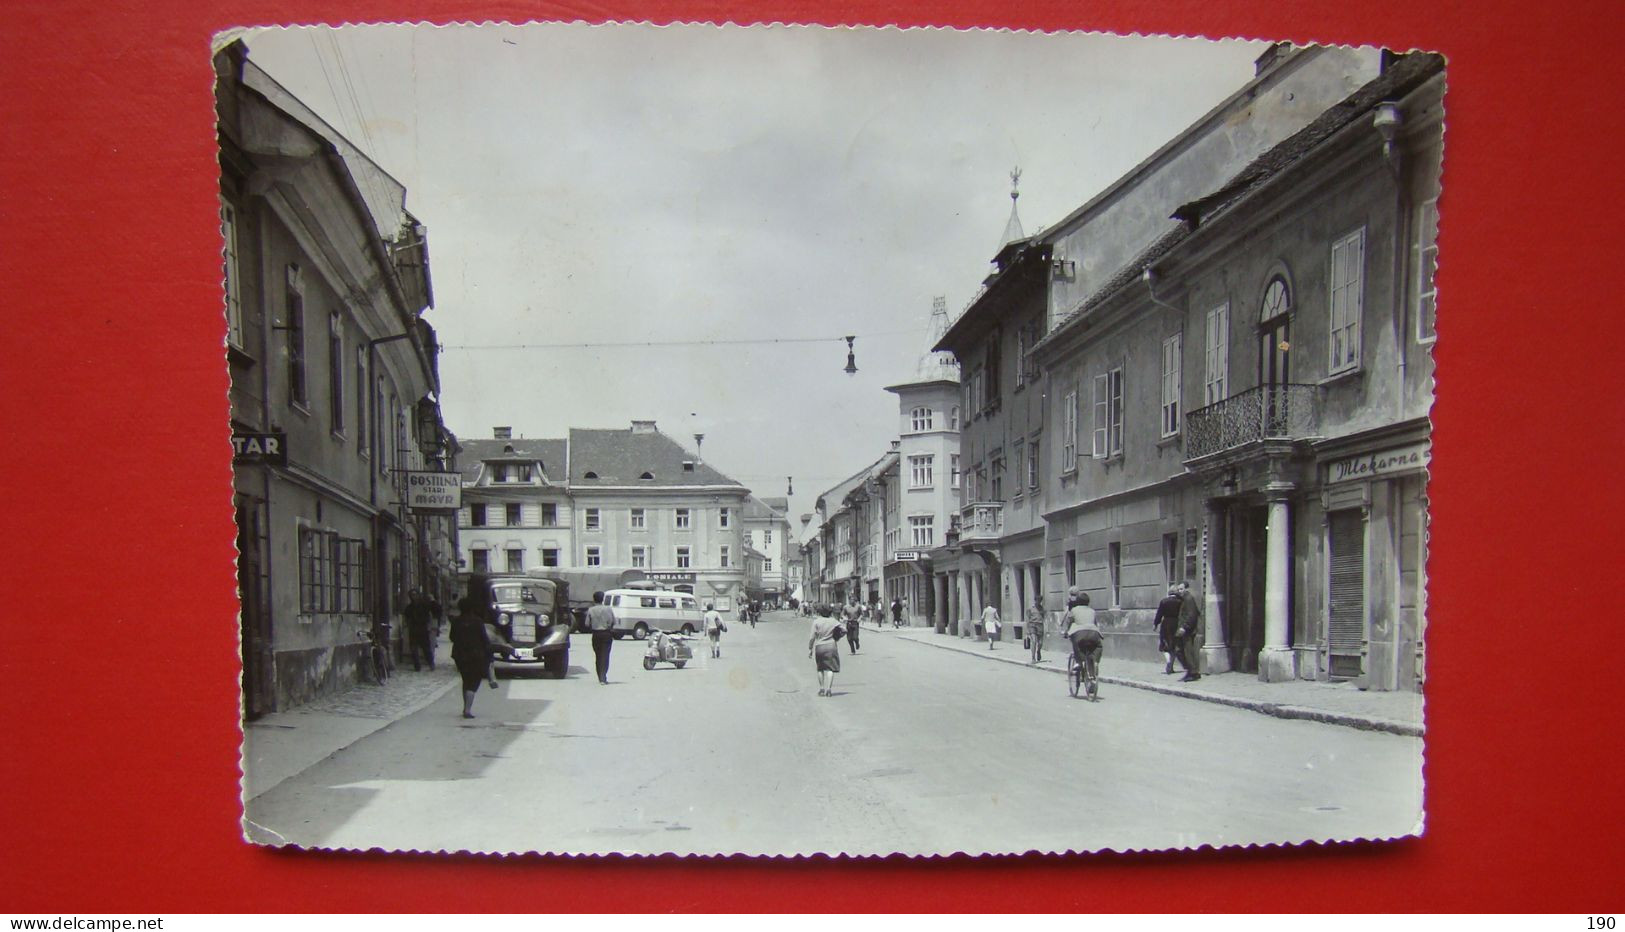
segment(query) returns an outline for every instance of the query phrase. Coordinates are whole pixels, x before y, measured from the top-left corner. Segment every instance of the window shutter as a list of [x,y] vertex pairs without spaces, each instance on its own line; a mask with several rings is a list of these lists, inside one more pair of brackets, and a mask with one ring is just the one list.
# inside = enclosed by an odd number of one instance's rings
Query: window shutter
[[1349,286],[1348,309],[1350,316],[1350,325],[1347,362],[1357,364],[1361,355],[1361,326],[1363,319],[1363,267],[1364,229],[1362,228],[1350,244],[1349,253]]
[[1097,459],[1104,458],[1107,454],[1109,415],[1109,377],[1103,374],[1094,377],[1093,386],[1092,457]]

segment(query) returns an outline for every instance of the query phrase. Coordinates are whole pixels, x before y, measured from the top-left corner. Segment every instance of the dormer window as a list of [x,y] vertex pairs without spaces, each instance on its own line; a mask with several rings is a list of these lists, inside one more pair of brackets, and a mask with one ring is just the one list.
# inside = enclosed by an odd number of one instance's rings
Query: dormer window
[[655,477],[652,472],[645,471],[638,477],[642,480],[648,480],[652,481]]
[[583,479],[594,480],[599,479],[599,475],[594,471],[588,471],[584,473]]
[[497,463],[492,465],[492,483],[504,483],[509,481],[508,476],[508,464],[502,463]]
[[515,453],[515,449],[512,444],[506,444],[504,447],[504,453],[511,454]]
[[684,472],[693,472],[695,468],[695,463],[692,461],[683,461],[682,467]]

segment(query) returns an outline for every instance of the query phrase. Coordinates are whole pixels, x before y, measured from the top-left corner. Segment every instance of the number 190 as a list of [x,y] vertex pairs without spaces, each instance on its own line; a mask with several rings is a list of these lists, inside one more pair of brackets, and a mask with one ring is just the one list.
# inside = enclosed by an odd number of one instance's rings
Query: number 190
[[1588,916],[1588,930],[1614,930],[1616,927],[1616,921],[1614,916]]

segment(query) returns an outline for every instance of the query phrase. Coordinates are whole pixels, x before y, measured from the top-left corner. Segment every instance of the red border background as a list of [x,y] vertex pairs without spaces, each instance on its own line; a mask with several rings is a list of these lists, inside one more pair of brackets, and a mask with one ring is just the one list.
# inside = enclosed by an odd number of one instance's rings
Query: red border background
[[[0,910],[207,911],[483,910],[495,883],[515,895],[501,904],[556,909],[1200,910],[1604,910],[1621,906],[1620,686],[1608,637],[1618,626],[1621,418],[1615,409],[1623,355],[1614,316],[1623,292],[1617,226],[1621,124],[1617,5],[1513,2],[1149,2],[846,0],[611,0],[594,4],[346,0],[116,4],[11,2],[0,30],[0,378],[5,415],[3,574],[0,728]],[[1427,829],[1422,840],[1298,849],[918,862],[699,862],[310,854],[253,849],[239,841],[232,517],[219,299],[209,35],[242,23],[580,18],[1067,28],[1379,44],[1442,50],[1449,58],[1432,536]],[[670,898],[640,896],[657,882]]]

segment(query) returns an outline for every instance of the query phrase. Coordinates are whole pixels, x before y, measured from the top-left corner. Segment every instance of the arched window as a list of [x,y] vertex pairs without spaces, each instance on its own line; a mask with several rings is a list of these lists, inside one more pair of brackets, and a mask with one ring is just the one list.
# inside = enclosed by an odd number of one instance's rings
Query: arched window
[[584,473],[583,479],[595,480],[599,478],[598,474],[594,471],[588,471]]
[[915,407],[911,413],[911,429],[916,432],[932,430],[934,418],[932,409],[928,407]]
[[1265,291],[1260,307],[1259,323],[1263,325],[1290,313],[1292,309],[1291,304],[1290,291],[1284,278],[1277,276],[1271,280]]
[[960,409],[957,405],[950,409],[948,428],[951,430],[959,430]]

